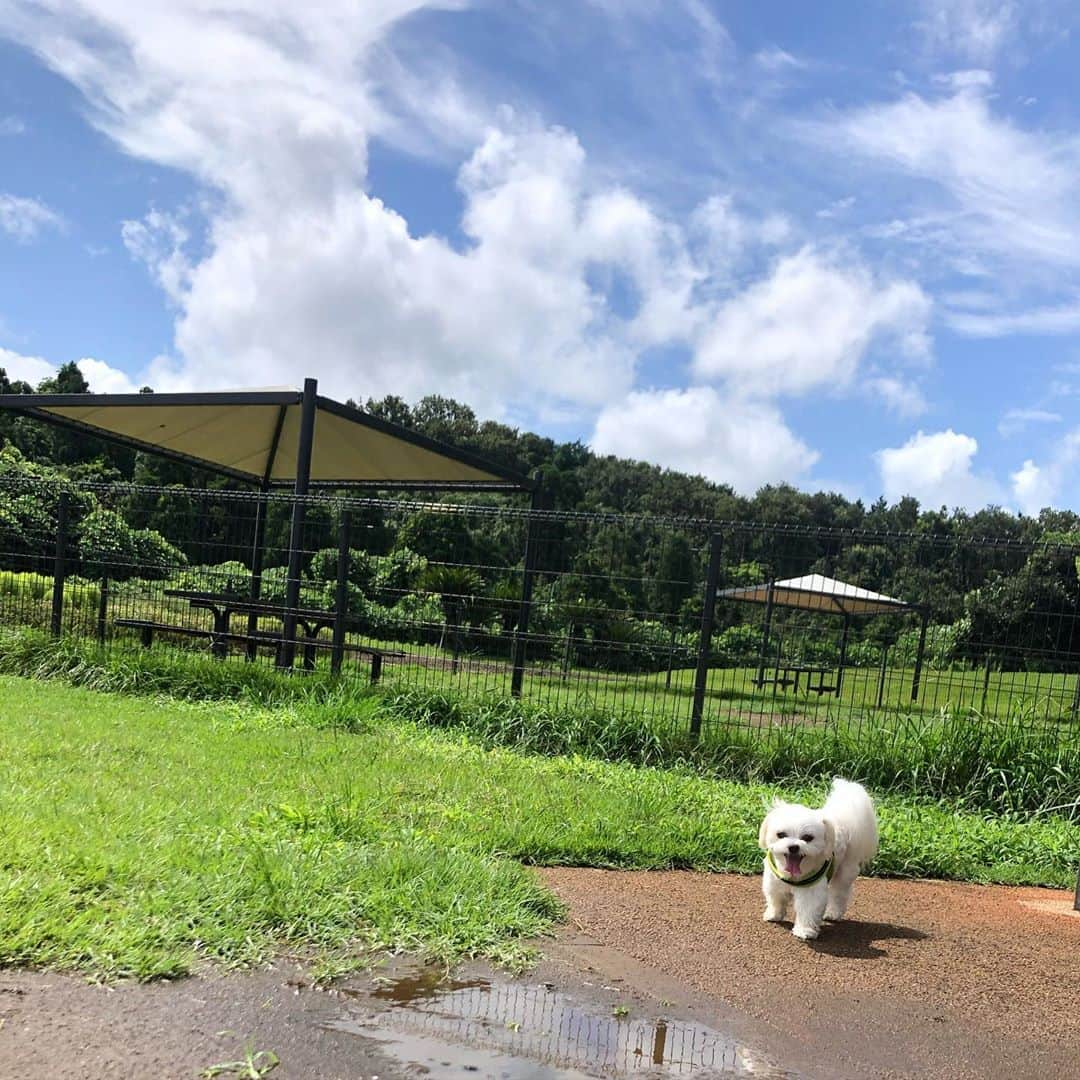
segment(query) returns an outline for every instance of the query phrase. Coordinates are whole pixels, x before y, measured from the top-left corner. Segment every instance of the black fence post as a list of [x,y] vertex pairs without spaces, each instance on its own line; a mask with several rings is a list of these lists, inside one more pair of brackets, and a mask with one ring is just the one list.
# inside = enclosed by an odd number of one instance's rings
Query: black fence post
[[339,536],[337,574],[335,598],[335,617],[332,639],[331,670],[334,675],[340,675],[344,654],[346,627],[348,612],[348,581],[350,560],[351,512],[347,510],[342,510],[339,519]]
[[839,653],[839,660],[836,684],[835,696],[840,699],[842,692],[842,687],[846,662],[850,625],[850,615],[844,615],[842,634]]
[[281,666],[288,668],[293,666],[296,646],[297,608],[299,603],[303,534],[307,496],[309,488],[311,463],[317,412],[317,384],[315,379],[305,379],[301,407],[301,415],[297,453],[288,563]]
[[104,645],[106,639],[107,617],[109,594],[109,580],[108,576],[103,576],[99,585],[99,599],[97,615],[97,637],[99,644]]
[[68,498],[66,493],[61,493],[58,498],[57,521],[50,630],[53,636],[58,636],[62,633],[65,578],[66,574],[66,555],[68,535]]
[[922,672],[928,625],[930,614],[929,610],[923,610],[915,666],[913,677],[911,699],[913,703],[918,701]]
[[722,537],[715,532],[711,537],[709,562],[702,611],[693,701],[689,733],[695,739],[699,737],[702,723],[711,651],[711,640],[715,617],[715,605],[719,579],[722,550]]
[[887,672],[887,660],[889,649],[887,644],[882,646],[877,699],[877,707],[881,709],[883,702]]
[[516,698],[521,697],[522,692],[527,642],[534,584],[539,557],[539,519],[537,513],[543,506],[544,496],[539,472],[533,476],[534,483],[526,536],[525,560],[521,600],[513,645],[512,664],[511,695]]
[[[755,685],[760,688],[765,685],[765,674],[766,666],[769,662],[768,657],[768,652],[774,604],[774,593],[773,582],[770,581],[767,588],[766,603],[763,621],[762,638],[757,673],[755,681]],[[774,681],[774,696],[776,688]]]

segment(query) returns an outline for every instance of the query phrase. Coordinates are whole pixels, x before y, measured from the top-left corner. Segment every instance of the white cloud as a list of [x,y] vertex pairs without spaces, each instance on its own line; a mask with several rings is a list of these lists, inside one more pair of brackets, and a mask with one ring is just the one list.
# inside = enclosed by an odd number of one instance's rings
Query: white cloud
[[[55,376],[59,365],[39,356],[30,356],[0,347],[0,364],[11,381],[24,381],[36,387],[43,380]],[[127,374],[102,361],[91,358],[81,358],[76,362],[94,393],[116,393],[133,392],[136,388]]]
[[1063,419],[1061,414],[1042,409],[1032,408],[1015,408],[1007,411],[998,424],[998,432],[1004,437],[1010,437],[1020,433],[1033,424],[1047,424],[1060,423]]
[[994,312],[983,310],[965,310],[953,308],[947,312],[945,319],[950,328],[967,336],[979,338],[993,338],[1018,334],[1037,335],[1070,334],[1080,330],[1080,301],[1016,312]]
[[1010,476],[1014,499],[1024,513],[1034,516],[1042,509],[1054,506],[1068,489],[1075,493],[1076,486],[1072,479],[1080,462],[1080,427],[1071,431],[1057,444],[1046,463],[1040,466],[1030,459],[1026,460],[1021,467]]
[[770,274],[721,305],[699,342],[694,365],[699,378],[726,378],[741,394],[801,394],[817,388],[843,389],[853,382],[860,362],[875,340],[885,341],[895,352],[907,358],[926,357],[929,346],[926,328],[931,303],[915,282],[899,281],[879,284],[857,263],[841,264],[807,247],[797,253],[779,258]]
[[771,46],[760,50],[754,54],[753,59],[756,64],[766,72],[775,73],[803,69],[807,66],[805,62],[787,51],[777,46]]
[[992,60],[1007,43],[1015,40],[1018,23],[1018,12],[1016,4],[1002,0],[922,0],[923,14],[917,25],[933,50],[957,53],[973,61],[984,62]]
[[[929,220],[934,241],[955,246],[965,257],[979,251],[1010,263],[1080,265],[1080,140],[1071,134],[1025,131],[992,111],[984,86],[970,79],[948,98],[928,99],[912,93],[890,103],[872,105],[840,114],[830,122],[804,125],[803,132],[826,145],[849,150],[875,162],[937,185],[946,202]],[[915,239],[928,237],[920,222]],[[908,223],[898,222],[902,233]]]
[[874,454],[886,499],[895,500],[907,495],[913,496],[926,507],[962,507],[973,510],[1001,501],[1001,491],[992,479],[974,472],[973,466],[978,444],[976,438],[950,430],[927,434],[920,430],[901,447],[883,449]]
[[25,355],[0,347],[0,366],[4,369],[10,381],[24,381],[35,386],[42,380],[53,376],[56,372],[56,366],[39,357]]
[[78,360],[77,363],[88,383],[92,392],[113,394],[134,393],[138,391],[139,387],[128,374],[102,361],[93,358],[85,357]]
[[123,221],[121,229],[122,240],[130,255],[147,266],[166,295],[175,303],[181,303],[190,281],[192,268],[184,249],[190,238],[189,231],[178,217],[153,209],[140,221]]
[[928,405],[922,392],[919,387],[903,379],[892,376],[879,375],[867,379],[864,385],[866,391],[872,396],[881,399],[890,411],[901,417],[917,417],[927,411]]
[[19,242],[25,243],[36,239],[40,232],[49,228],[62,228],[63,222],[61,216],[37,199],[15,196],[10,194],[0,193],[0,231],[7,233]]
[[7,136],[16,136],[25,133],[26,129],[25,122],[18,116],[11,115],[0,117],[0,137]]
[[807,446],[786,426],[779,412],[771,405],[730,399],[710,387],[633,392],[621,401],[602,409],[590,443],[597,452],[648,461],[730,485],[747,496],[768,482],[796,482],[815,464],[819,455]]

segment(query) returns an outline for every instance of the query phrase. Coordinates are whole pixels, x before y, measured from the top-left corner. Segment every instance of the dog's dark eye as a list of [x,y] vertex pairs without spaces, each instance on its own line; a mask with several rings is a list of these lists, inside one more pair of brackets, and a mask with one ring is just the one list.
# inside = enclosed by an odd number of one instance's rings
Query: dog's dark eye
[[777,838],[780,839],[786,838],[787,834],[785,834],[787,833],[782,831],[777,833]]
[[814,838],[812,834],[804,834],[801,838],[802,841],[808,843],[812,842]]

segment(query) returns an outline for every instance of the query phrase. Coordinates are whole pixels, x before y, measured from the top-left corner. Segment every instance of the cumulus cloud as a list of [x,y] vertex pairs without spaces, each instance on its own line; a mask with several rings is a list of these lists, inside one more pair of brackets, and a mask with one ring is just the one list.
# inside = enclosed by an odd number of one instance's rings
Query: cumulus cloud
[[63,220],[60,215],[39,200],[10,194],[0,193],[0,232],[5,232],[21,243],[26,243],[35,239],[44,230],[52,228],[57,230],[63,226]]
[[1043,509],[1054,506],[1065,494],[1075,494],[1076,486],[1072,479],[1080,459],[1080,427],[1069,432],[1053,449],[1047,461],[1040,465],[1031,459],[1026,460],[1021,467],[1010,475],[1013,495],[1016,503],[1023,512],[1033,516]]
[[739,492],[750,496],[762,485],[771,482],[797,482],[820,457],[788,428],[779,412],[769,404],[728,399],[709,386],[683,389],[636,391],[600,412],[590,444],[599,453],[645,460],[733,486]]
[[906,280],[879,284],[859,264],[840,264],[809,248],[778,259],[770,274],[721,305],[703,336],[694,361],[698,377],[731,379],[745,392],[798,394],[822,387],[841,389],[851,385],[861,360],[875,339],[889,339],[897,351],[909,358],[925,357],[929,348],[926,326],[931,302],[917,285]]
[[[25,355],[0,346],[0,364],[11,381],[24,381],[36,387],[42,380],[54,377],[60,365],[42,357]],[[133,392],[137,389],[127,374],[98,359],[84,357],[76,361],[93,393],[118,393]]]
[[4,370],[11,381],[23,381],[35,386],[42,380],[56,374],[56,366],[48,362],[44,358],[24,355],[11,350],[0,347],[0,365]]
[[1001,501],[1001,493],[993,480],[974,471],[974,461],[978,448],[977,440],[969,435],[958,433],[951,429],[928,434],[920,431],[900,447],[882,449],[875,454],[885,496],[892,501],[911,494],[927,507],[962,507],[973,510]]

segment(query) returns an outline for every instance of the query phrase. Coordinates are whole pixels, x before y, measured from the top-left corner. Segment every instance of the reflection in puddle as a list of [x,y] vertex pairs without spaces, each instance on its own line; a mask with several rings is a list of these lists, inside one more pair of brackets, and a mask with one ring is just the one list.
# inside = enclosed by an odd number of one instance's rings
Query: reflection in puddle
[[355,993],[357,1000],[386,1002],[390,1008],[373,1016],[346,1015],[328,1026],[388,1042],[387,1050],[400,1060],[411,1062],[433,1080],[468,1073],[517,1079],[622,1074],[781,1077],[792,1076],[759,1059],[729,1037],[713,1029],[672,1020],[621,1017],[573,1002],[566,994],[551,987],[474,979],[457,981],[443,979],[432,969],[421,969],[386,984],[370,994]]

